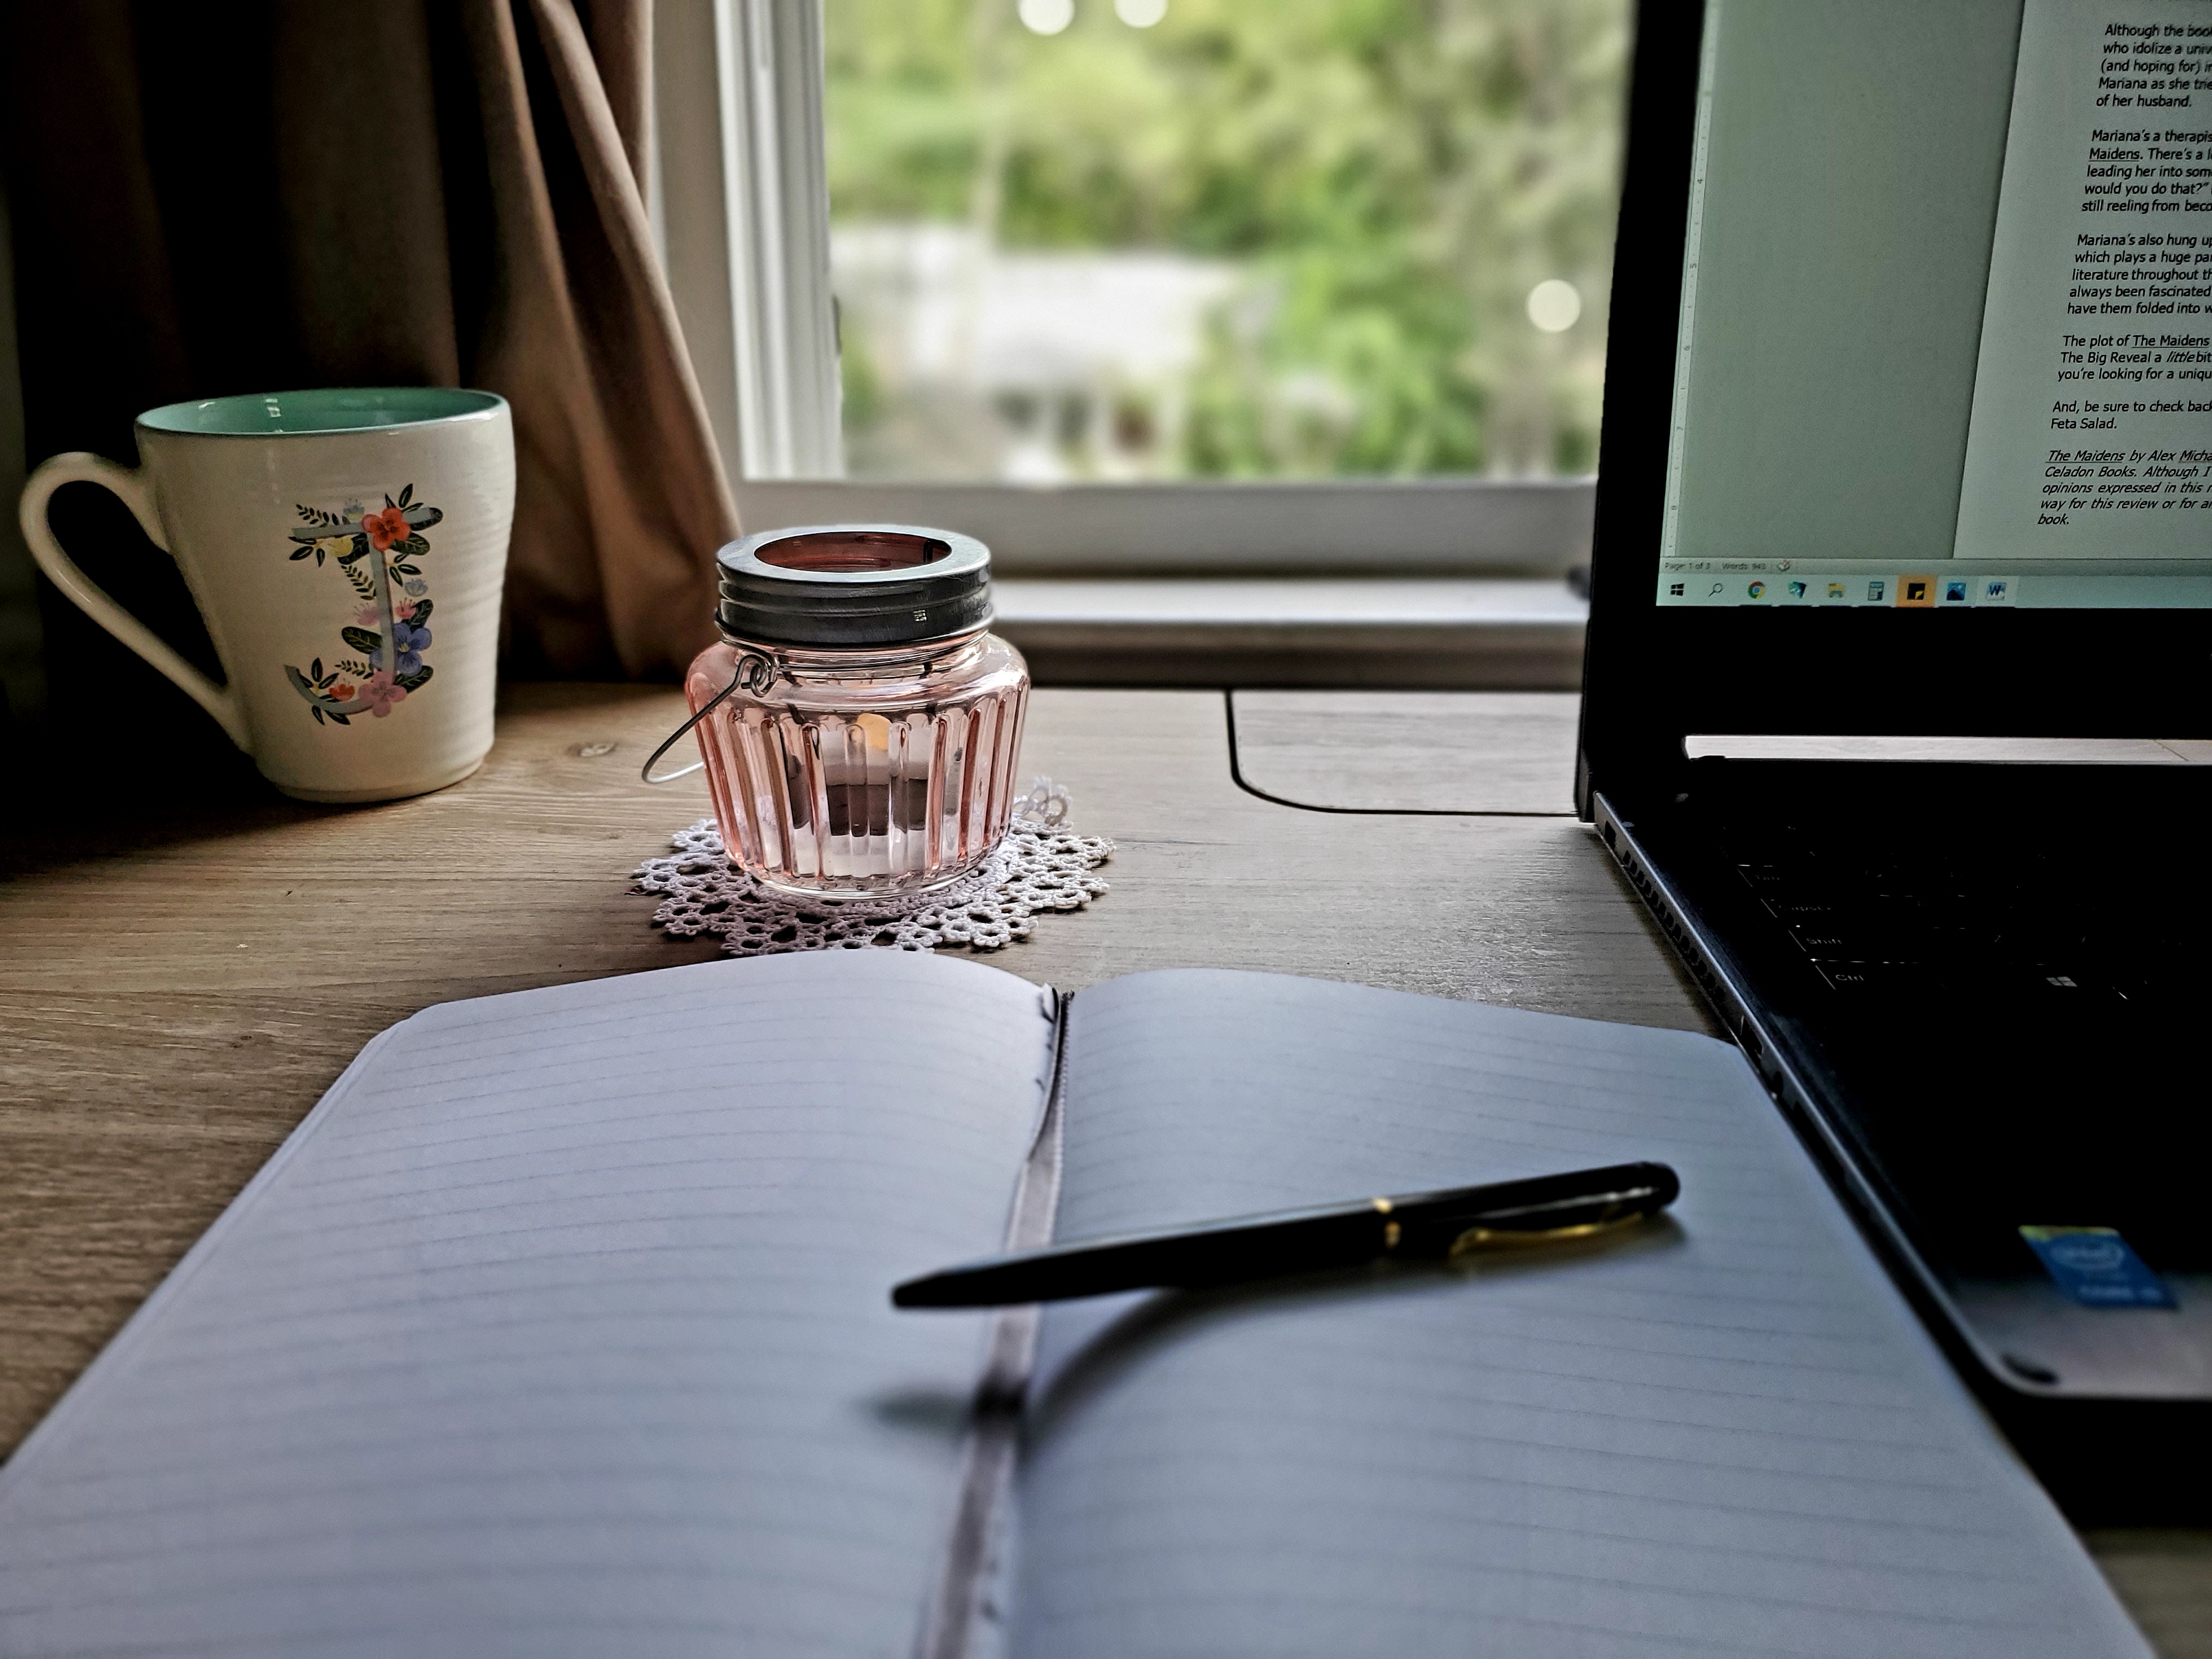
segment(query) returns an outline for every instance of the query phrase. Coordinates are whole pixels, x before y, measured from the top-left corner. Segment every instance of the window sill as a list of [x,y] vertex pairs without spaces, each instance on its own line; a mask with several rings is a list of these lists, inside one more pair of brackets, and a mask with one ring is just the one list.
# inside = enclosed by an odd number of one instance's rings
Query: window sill
[[1149,578],[1177,584],[1195,573],[1245,580],[1332,576],[1364,586],[1380,573],[1412,577],[1559,578],[1589,558],[1595,494],[1593,479],[1508,480],[1449,477],[1024,484],[746,479],[735,486],[741,519],[749,529],[864,521],[945,526],[977,537],[992,548],[995,569],[1003,576]]
[[1007,578],[994,582],[999,631],[1025,652],[1039,684],[1186,686],[1304,686],[1540,690],[1577,690],[1588,605],[1556,580],[1083,580]]

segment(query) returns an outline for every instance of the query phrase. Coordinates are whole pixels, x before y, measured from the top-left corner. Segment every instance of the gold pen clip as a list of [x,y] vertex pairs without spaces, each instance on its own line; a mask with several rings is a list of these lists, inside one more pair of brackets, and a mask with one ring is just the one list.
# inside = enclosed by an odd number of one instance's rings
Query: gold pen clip
[[1464,1255],[1484,1250],[1516,1249],[1591,1237],[1616,1231],[1646,1218],[1644,1210],[1630,1208],[1624,1213],[1602,1213],[1594,1221],[1562,1227],[1534,1231],[1470,1227],[1454,1240],[1446,1258],[1455,1260]]

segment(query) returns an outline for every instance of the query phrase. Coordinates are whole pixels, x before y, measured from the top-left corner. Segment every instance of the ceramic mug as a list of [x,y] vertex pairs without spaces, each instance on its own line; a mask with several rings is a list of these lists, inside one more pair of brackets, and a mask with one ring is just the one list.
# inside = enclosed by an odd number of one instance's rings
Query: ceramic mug
[[[148,410],[135,422],[141,465],[134,471],[84,452],[55,456],[34,470],[21,495],[21,528],[40,568],[66,597],[198,702],[280,791],[308,801],[356,802],[398,798],[443,787],[474,772],[490,749],[499,611],[514,502],[513,428],[507,402],[489,392],[439,388],[326,389],[187,402]],[[220,687],[190,665],[84,574],[58,544],[46,520],[53,490],[75,480],[99,483],[122,498],[149,536],[177,560],[227,678]]]

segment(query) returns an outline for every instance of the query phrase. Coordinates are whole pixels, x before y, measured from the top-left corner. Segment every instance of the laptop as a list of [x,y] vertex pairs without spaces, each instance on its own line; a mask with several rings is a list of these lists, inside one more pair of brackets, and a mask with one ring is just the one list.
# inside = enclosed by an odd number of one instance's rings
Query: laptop
[[2212,781],[2212,12],[2198,0],[2139,0],[2121,12],[2065,0],[1645,3],[1638,33],[1610,329],[1577,799],[1625,877],[1839,1188],[1953,1362],[2077,1519],[2176,1520],[2212,1508],[2212,887],[2203,831]]

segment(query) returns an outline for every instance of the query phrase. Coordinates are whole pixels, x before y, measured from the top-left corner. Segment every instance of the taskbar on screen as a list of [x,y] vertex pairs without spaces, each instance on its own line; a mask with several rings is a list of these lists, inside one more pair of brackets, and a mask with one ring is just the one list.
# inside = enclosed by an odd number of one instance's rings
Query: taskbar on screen
[[1779,559],[1662,559],[1656,598],[1661,606],[1722,607],[1967,609],[2212,609],[2212,561],[2039,561],[2002,568],[1934,560],[1918,568],[1863,562]]

